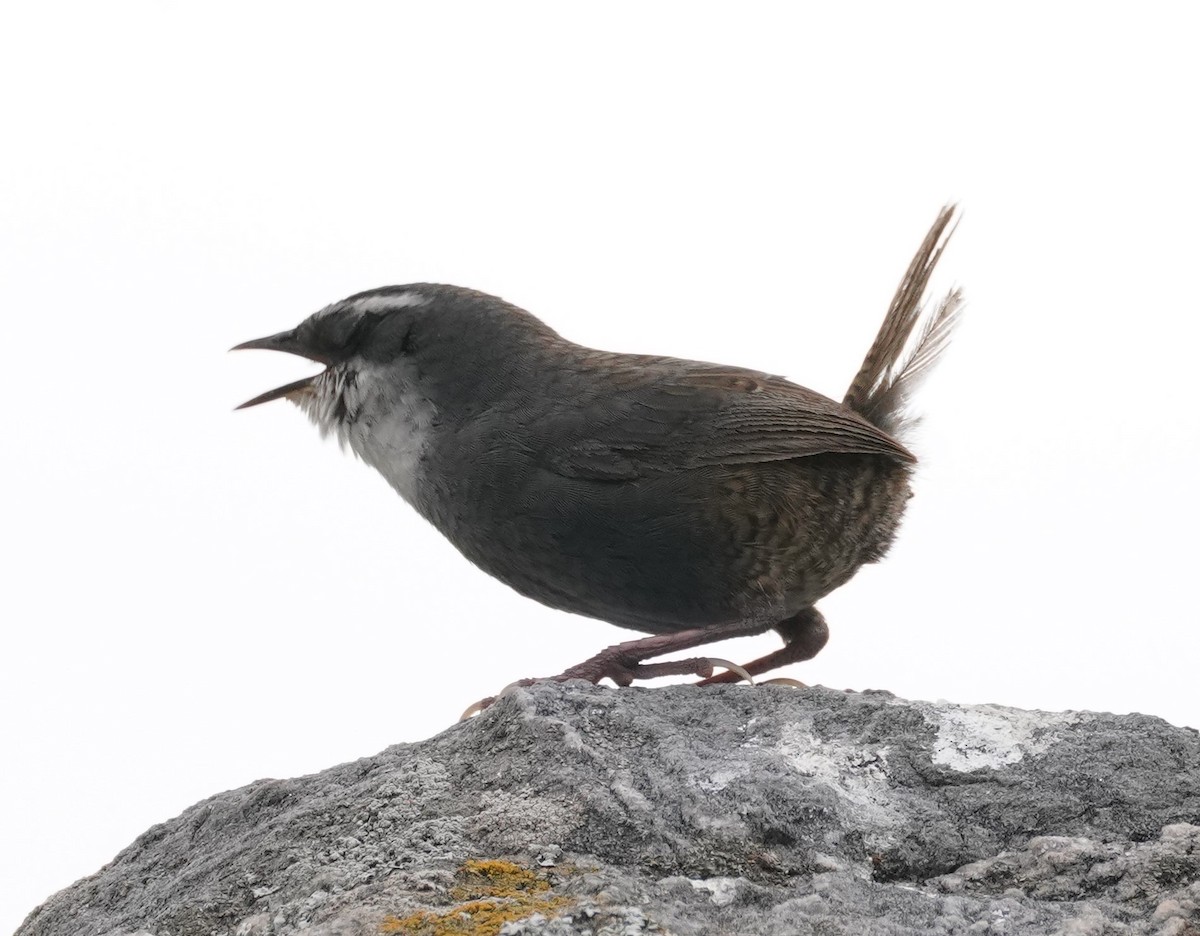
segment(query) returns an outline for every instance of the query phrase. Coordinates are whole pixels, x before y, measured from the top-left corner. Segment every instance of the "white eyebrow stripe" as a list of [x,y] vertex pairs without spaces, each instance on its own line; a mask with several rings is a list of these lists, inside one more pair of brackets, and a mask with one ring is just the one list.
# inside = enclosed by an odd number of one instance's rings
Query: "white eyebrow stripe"
[[351,308],[357,311],[364,312],[380,311],[393,308],[412,307],[426,305],[432,302],[430,298],[414,291],[408,291],[399,293],[387,293],[363,297],[353,302]]

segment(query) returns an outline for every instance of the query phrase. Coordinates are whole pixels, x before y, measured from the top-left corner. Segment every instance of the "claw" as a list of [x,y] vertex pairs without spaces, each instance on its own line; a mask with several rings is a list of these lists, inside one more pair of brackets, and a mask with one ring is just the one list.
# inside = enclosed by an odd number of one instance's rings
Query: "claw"
[[754,681],[750,673],[743,667],[729,660],[720,658],[710,657],[707,659],[710,664],[721,667],[739,676],[752,686],[755,685]]
[[808,688],[808,685],[798,680],[787,677],[778,677],[758,683],[759,686],[774,685],[780,685],[791,686],[797,688]]
[[495,696],[482,699],[468,706],[459,717],[458,722],[464,722],[481,712],[495,702]]
[[460,716],[458,721],[463,722],[486,709],[515,688],[522,688],[547,680],[541,679],[524,678],[511,682],[501,689],[496,695],[482,699],[469,706]]

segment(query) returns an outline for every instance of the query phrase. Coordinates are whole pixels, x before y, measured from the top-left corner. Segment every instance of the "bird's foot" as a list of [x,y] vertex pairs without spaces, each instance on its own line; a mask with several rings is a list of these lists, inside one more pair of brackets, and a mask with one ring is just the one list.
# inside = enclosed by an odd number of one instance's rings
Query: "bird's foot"
[[714,657],[696,657],[652,663],[642,662],[650,658],[715,640],[711,632],[687,631],[673,634],[655,636],[611,646],[585,661],[547,679],[522,679],[511,683],[497,695],[480,700],[467,708],[459,720],[464,720],[487,708],[506,692],[518,687],[526,687],[538,682],[581,679],[596,683],[607,677],[619,686],[627,686],[636,680],[675,675],[693,675],[712,679],[715,667],[724,667],[728,672],[720,674],[720,681],[754,681],[749,672],[731,661]]
[[631,685],[634,681],[674,675],[694,675],[704,677],[711,677],[716,667],[723,667],[730,671],[731,681],[746,680],[753,683],[750,674],[740,666],[728,660],[714,657],[697,657],[654,663],[641,662],[647,655],[622,652],[627,645],[621,644],[610,648],[552,678],[555,682],[582,678],[595,684],[607,677],[620,687]]
[[464,721],[485,710],[513,689],[527,687],[538,683],[582,678],[595,683],[606,676],[621,686],[629,686],[634,679],[644,679],[667,675],[686,675],[711,676],[715,667],[723,667],[729,672],[718,675],[730,677],[727,682],[747,681],[753,686],[754,680],[745,669],[729,660],[713,657],[703,657],[657,664],[637,664],[626,667],[616,672],[606,671],[592,679],[590,669],[586,672],[581,671],[592,659],[553,677],[519,679],[507,685],[496,695],[479,700],[467,708],[460,717],[459,721]]

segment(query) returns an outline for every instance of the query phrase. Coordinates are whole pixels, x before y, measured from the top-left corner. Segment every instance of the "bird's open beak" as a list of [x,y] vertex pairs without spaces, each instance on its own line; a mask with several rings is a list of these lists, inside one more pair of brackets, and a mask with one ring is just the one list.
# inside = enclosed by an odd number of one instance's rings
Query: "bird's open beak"
[[[326,364],[330,363],[298,343],[294,329],[270,336],[240,343],[229,350],[259,349],[279,351],[296,355]],[[317,374],[282,386],[255,397],[239,405],[236,409],[243,409],[300,393],[310,388],[321,374]]]

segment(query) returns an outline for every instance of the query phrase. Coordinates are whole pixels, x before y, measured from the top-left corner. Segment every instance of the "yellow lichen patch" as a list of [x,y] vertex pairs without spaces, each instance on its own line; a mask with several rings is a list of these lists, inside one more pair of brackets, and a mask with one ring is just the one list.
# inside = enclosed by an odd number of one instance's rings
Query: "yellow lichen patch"
[[450,895],[456,900],[470,900],[484,898],[514,898],[523,895],[542,893],[550,889],[549,882],[535,873],[512,862],[501,860],[472,860],[464,863],[456,874],[456,884]]
[[450,896],[457,904],[442,911],[420,911],[401,918],[388,916],[381,925],[381,932],[425,936],[495,936],[505,923],[523,919],[537,913],[551,917],[572,905],[571,898],[549,895],[550,882],[533,871],[504,860],[469,860],[458,869]]

